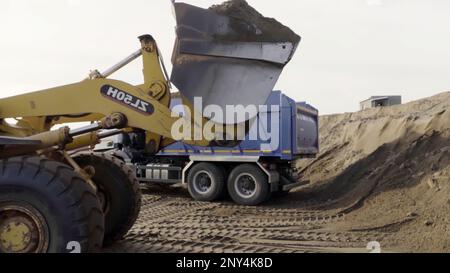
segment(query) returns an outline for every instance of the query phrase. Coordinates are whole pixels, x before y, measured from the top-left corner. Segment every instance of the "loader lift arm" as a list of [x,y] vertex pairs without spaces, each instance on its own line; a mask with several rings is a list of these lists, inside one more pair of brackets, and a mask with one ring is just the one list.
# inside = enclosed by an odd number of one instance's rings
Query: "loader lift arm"
[[[0,100],[0,115],[1,119],[22,117],[20,124],[30,124],[21,129],[34,134],[50,130],[51,127],[57,124],[75,122],[95,122],[106,116],[119,113],[125,117],[125,123],[123,127],[137,128],[145,130],[156,135],[171,139],[172,124],[181,117],[173,117],[172,113],[169,108],[170,100],[169,82],[161,68],[158,49],[155,41],[149,34],[140,37],[142,47],[139,54],[135,52],[134,56],[142,55],[144,68],[144,84],[136,86],[120,81],[106,78],[100,73],[91,73],[90,78],[77,83],[13,97]],[[210,143],[203,141],[194,141],[199,145],[205,146]],[[7,125],[3,124],[0,128],[8,133]],[[110,70],[108,76],[115,71]],[[113,70],[116,70],[122,67],[120,66]]]

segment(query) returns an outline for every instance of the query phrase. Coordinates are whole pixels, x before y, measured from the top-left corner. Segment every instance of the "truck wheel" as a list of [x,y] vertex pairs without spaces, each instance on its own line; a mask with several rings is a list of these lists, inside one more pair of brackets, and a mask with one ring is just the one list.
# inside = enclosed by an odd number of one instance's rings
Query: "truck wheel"
[[77,174],[67,165],[38,157],[17,157],[0,161],[0,252],[15,253],[67,253],[72,251],[79,252],[97,252],[101,250],[104,232],[104,216],[102,212],[100,203],[93,189]]
[[190,194],[195,200],[199,201],[210,202],[215,201],[223,197],[226,192],[225,183],[225,178],[224,171],[219,167],[213,164],[209,163],[199,163],[192,168],[189,172],[188,177],[188,189]]
[[262,170],[255,165],[249,164],[244,164],[238,166],[232,171],[228,180],[228,191],[231,197],[237,204],[251,206],[255,206],[260,204],[264,202],[269,198],[270,194],[270,189],[267,177],[262,171]]
[[102,205],[102,210],[105,215],[105,230],[104,245],[109,245],[123,238],[133,226],[138,216],[141,206],[141,192],[139,183],[132,170],[121,161],[111,156],[102,154],[81,154],[74,157],[74,159],[81,168],[93,167],[95,171],[92,181],[97,185],[98,189],[97,194]]

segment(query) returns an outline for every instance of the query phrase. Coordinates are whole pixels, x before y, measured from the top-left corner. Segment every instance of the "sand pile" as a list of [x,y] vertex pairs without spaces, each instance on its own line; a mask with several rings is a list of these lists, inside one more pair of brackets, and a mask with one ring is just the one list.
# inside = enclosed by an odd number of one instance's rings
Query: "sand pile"
[[[229,16],[232,20],[231,25],[237,34],[232,37],[228,34],[225,40],[245,41],[268,42],[289,42],[296,44],[300,41],[300,37],[290,29],[274,19],[265,17],[252,7],[244,0],[230,0],[232,1],[227,1],[219,5],[213,5],[210,9],[221,15]],[[220,36],[215,38],[220,39]]]
[[321,140],[321,153],[317,159],[306,161],[299,161],[298,166],[303,177],[311,180],[312,184],[289,198],[307,200],[321,200],[323,209],[337,208],[348,214],[347,219],[337,227],[354,230],[384,230],[388,232],[396,232],[390,247],[408,251],[450,251],[450,91],[429,98],[399,106],[366,110],[361,112],[327,116],[322,117],[320,126]]

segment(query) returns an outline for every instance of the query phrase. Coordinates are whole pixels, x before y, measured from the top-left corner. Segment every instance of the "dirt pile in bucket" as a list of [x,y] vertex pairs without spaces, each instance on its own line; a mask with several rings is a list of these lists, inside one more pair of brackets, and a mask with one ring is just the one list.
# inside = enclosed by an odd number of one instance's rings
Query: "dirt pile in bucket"
[[272,18],[265,17],[252,7],[244,0],[230,0],[232,1],[227,1],[219,5],[213,5],[210,9],[218,14],[230,17],[232,21],[231,24],[237,34],[233,37],[226,36],[227,39],[233,38],[237,41],[273,42],[290,42],[296,45],[300,40],[300,36],[298,35],[289,28]]
[[291,200],[309,200],[321,201],[321,209],[341,209],[347,216],[346,220],[334,227],[349,230],[378,230],[395,233],[389,247],[403,251],[439,251],[450,252],[450,91],[433,97],[398,106],[372,109],[359,112],[321,117],[320,123],[321,145],[321,153],[315,160],[299,161],[297,165],[303,178],[311,180],[311,185],[290,196]]

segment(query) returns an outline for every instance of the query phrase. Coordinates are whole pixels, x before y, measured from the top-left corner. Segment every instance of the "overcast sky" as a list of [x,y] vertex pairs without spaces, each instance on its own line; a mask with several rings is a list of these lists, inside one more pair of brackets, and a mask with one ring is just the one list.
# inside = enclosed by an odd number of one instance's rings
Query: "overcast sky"
[[[402,95],[406,102],[450,90],[450,1],[443,0],[250,0],[248,2],[266,16],[276,18],[302,36],[303,40],[293,60],[286,68],[276,87],[298,101],[306,101],[317,107],[323,114],[356,111],[360,101],[372,95]],[[0,89],[3,97],[79,81],[86,77],[90,69],[106,69],[140,47],[136,36],[147,33],[152,34],[157,40],[169,67],[173,43],[175,23],[169,0],[0,0]],[[142,82],[141,65],[139,61],[113,77],[132,83]],[[219,1],[186,0],[185,2],[206,7]]]

